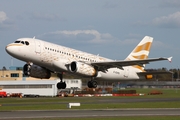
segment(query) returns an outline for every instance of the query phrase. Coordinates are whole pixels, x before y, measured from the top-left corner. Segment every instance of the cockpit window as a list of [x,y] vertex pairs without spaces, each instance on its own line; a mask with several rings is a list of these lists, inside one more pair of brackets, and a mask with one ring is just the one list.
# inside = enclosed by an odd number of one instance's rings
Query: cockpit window
[[22,44],[24,44],[24,41],[21,41]]
[[29,45],[29,42],[27,41],[24,42],[26,43],[24,44]]
[[29,42],[27,41],[16,41],[13,43],[18,43],[22,44],[29,45]]
[[22,41],[15,41],[15,43],[20,43]]

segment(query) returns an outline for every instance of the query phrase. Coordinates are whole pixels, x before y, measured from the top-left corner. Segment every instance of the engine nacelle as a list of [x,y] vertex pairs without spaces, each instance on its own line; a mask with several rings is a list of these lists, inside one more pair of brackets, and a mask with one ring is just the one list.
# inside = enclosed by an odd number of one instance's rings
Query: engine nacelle
[[37,78],[45,79],[49,79],[51,76],[51,72],[48,70],[39,66],[35,65],[25,64],[23,68],[23,71],[24,75]]
[[93,77],[97,75],[97,72],[94,67],[88,64],[82,62],[78,62],[74,61],[73,63],[72,61],[69,67],[69,70],[74,73],[77,73],[82,75],[87,76]]

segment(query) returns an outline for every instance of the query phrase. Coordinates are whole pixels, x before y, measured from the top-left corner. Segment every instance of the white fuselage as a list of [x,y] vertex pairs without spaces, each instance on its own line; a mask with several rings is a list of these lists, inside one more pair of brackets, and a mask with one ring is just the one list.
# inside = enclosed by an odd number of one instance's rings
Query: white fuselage
[[[26,41],[30,43],[27,46],[26,44],[12,43],[6,46],[6,50],[9,54],[18,59],[27,62],[32,62],[32,63],[37,65],[48,69],[54,72],[70,72],[68,69],[67,65],[71,63],[73,61],[85,61],[88,63],[95,62],[110,61],[114,61],[110,59],[109,59],[96,55],[91,54],[77,50],[66,47],[36,39],[30,38],[20,38],[22,39],[18,39],[18,41]],[[142,72],[141,70],[136,68],[132,66],[126,66],[128,67],[123,67],[123,69],[117,68],[109,68],[106,72],[98,71],[98,73],[95,79],[112,80],[139,79],[139,77],[136,72]]]

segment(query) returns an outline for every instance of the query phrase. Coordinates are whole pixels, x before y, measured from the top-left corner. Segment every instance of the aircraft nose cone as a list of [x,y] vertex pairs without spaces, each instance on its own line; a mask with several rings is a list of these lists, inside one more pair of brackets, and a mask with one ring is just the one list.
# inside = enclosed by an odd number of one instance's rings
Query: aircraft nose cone
[[6,52],[10,55],[18,59],[22,59],[25,55],[27,53],[25,53],[23,48],[23,44],[13,43],[9,44],[5,47]]
[[12,44],[10,44],[6,46],[5,49],[8,54],[12,55],[14,51],[14,46],[13,48]]
[[11,52],[10,47],[8,44],[5,48],[6,52],[10,53],[9,52],[10,50]]

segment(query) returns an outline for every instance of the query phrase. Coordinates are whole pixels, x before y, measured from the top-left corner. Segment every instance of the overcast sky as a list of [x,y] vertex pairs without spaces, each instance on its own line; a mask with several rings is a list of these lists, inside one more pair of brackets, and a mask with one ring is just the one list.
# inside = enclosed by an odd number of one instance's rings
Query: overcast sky
[[5,52],[5,47],[6,45],[15,41],[16,39],[24,37],[32,37],[36,36],[36,38],[55,43],[94,54],[98,54],[105,57],[117,60],[124,60],[127,56],[130,53],[143,37],[147,35],[153,37],[154,39],[149,58],[164,57],[168,57],[173,56],[173,60],[171,64],[168,61],[154,62],[146,66],[146,68],[160,68],[165,67],[169,69],[173,67],[174,68],[180,67],[180,0],[70,0],[1,0],[0,7],[0,53],[1,57],[0,62],[0,69],[4,66],[8,68],[12,65],[15,66],[22,66],[26,63],[13,58]]

